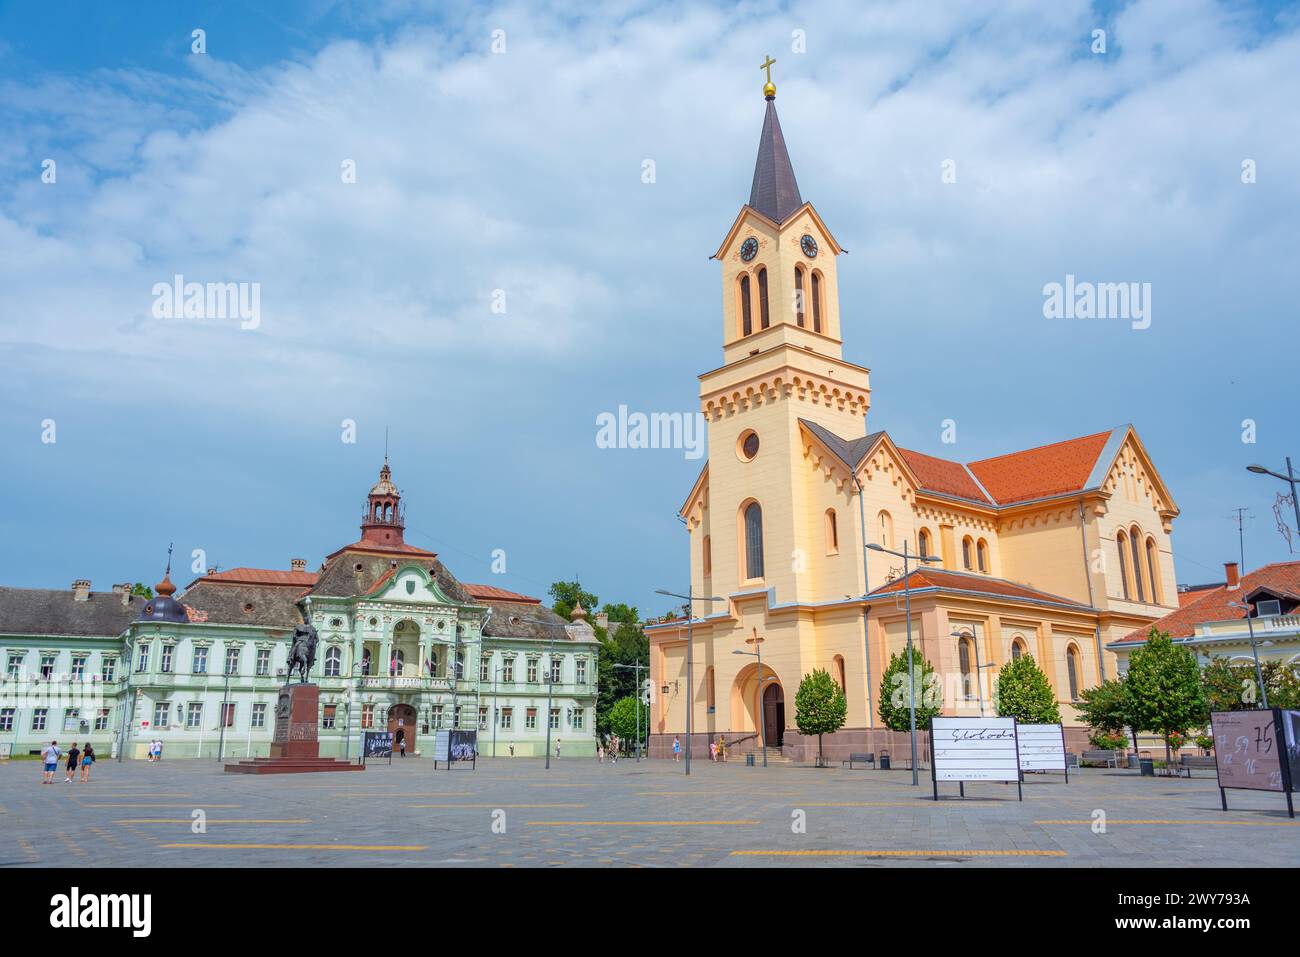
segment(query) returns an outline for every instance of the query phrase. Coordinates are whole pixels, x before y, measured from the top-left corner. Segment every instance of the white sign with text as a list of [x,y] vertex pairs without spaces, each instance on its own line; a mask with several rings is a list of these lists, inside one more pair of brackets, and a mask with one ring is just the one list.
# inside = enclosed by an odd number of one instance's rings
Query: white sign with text
[[1020,775],[1015,718],[993,717],[934,717],[932,721],[932,745],[934,756],[934,777],[936,781],[1018,781]]
[[1018,724],[1017,729],[1020,769],[1030,771],[1065,771],[1067,766],[1062,724]]

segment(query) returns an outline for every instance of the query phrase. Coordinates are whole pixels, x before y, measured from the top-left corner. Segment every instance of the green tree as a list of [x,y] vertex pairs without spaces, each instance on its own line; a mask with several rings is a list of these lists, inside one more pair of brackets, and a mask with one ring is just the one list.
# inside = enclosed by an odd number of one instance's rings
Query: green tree
[[[1208,711],[1222,711],[1245,710],[1262,707],[1263,696],[1259,694],[1258,683],[1253,662],[1232,662],[1217,656],[1201,670],[1201,681]],[[1277,660],[1261,661],[1261,671],[1270,706],[1292,709],[1300,707],[1300,682],[1292,668]]]
[[818,767],[823,765],[822,737],[824,733],[833,733],[843,727],[847,713],[847,704],[844,692],[825,670],[818,669],[804,676],[799,686],[795,700],[796,708],[795,723],[801,733],[807,735],[814,734],[818,735]]
[[1023,654],[1004,665],[999,671],[996,695],[997,713],[1003,717],[1015,717],[1020,723],[1035,724],[1061,723],[1061,717],[1055,694],[1048,679],[1030,655]]
[[[1129,712],[1128,691],[1122,678],[1109,679],[1094,687],[1080,691],[1080,700],[1076,705],[1076,711],[1093,732],[1090,741],[1104,750],[1117,750],[1123,746],[1127,736],[1127,730],[1132,724]],[[1109,747],[1099,743],[1104,740],[1107,745],[1113,745],[1116,738],[1120,740],[1119,747]]]
[[[892,656],[881,678],[878,710],[880,718],[887,727],[896,731],[910,730],[910,709],[907,651],[905,650]],[[915,695],[916,727],[923,730],[929,727],[930,720],[942,712],[942,694],[938,678],[932,666],[914,646],[912,653],[915,674]]]
[[141,596],[150,599],[153,597],[153,592],[151,587],[141,582],[136,582],[131,589],[131,595],[136,596]]
[[1130,665],[1125,681],[1130,719],[1135,730],[1159,733],[1166,740],[1166,764],[1169,760],[1169,737],[1203,726],[1207,716],[1206,702],[1196,659],[1189,649],[1174,645],[1168,634],[1151,627],[1147,642],[1130,656]]
[[647,714],[644,704],[640,705],[640,730],[637,726],[638,703],[632,695],[620,699],[614,703],[609,713],[610,730],[623,741],[630,742],[644,739],[647,722]]
[[641,621],[636,607],[621,603],[608,603],[603,606],[602,610],[612,624],[617,622],[635,625],[639,625]]
[[[633,668],[616,666],[648,665],[648,640],[638,624],[619,623],[616,628],[611,620],[612,634],[601,640],[597,665],[598,692],[597,699],[596,731],[601,735],[611,732],[610,711],[619,699],[640,693],[637,683],[637,673]],[[648,668],[643,667],[639,674],[643,683],[649,676]]]
[[577,581],[569,582],[559,581],[552,584],[549,590],[549,594],[553,601],[552,610],[558,615],[568,621],[577,601],[580,599],[584,609],[591,615],[599,606],[599,601],[596,595],[583,589]]

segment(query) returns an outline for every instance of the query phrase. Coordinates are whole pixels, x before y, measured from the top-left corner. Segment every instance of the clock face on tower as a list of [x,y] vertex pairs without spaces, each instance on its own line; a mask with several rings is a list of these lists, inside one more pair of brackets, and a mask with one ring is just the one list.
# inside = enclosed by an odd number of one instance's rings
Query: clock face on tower
[[758,242],[755,237],[750,237],[745,240],[740,249],[741,259],[747,262],[754,260],[758,250]]
[[803,253],[809,258],[815,258],[818,251],[818,247],[814,238],[810,234],[805,234],[801,237],[800,244]]

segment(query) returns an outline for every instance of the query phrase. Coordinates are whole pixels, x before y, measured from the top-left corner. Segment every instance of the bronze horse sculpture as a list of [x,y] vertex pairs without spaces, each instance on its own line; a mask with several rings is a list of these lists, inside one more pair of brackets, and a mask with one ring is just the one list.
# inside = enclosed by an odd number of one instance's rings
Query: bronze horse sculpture
[[295,669],[299,670],[300,683],[306,683],[315,660],[318,637],[317,629],[308,622],[295,627],[289,656],[286,683],[291,681]]

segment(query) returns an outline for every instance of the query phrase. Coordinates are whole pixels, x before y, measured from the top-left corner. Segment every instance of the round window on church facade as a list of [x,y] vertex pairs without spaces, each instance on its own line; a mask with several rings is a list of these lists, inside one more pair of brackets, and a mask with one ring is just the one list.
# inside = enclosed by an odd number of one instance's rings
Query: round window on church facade
[[752,430],[747,430],[741,434],[738,440],[737,447],[737,455],[743,461],[752,461],[756,456],[759,449],[759,439],[756,433]]

